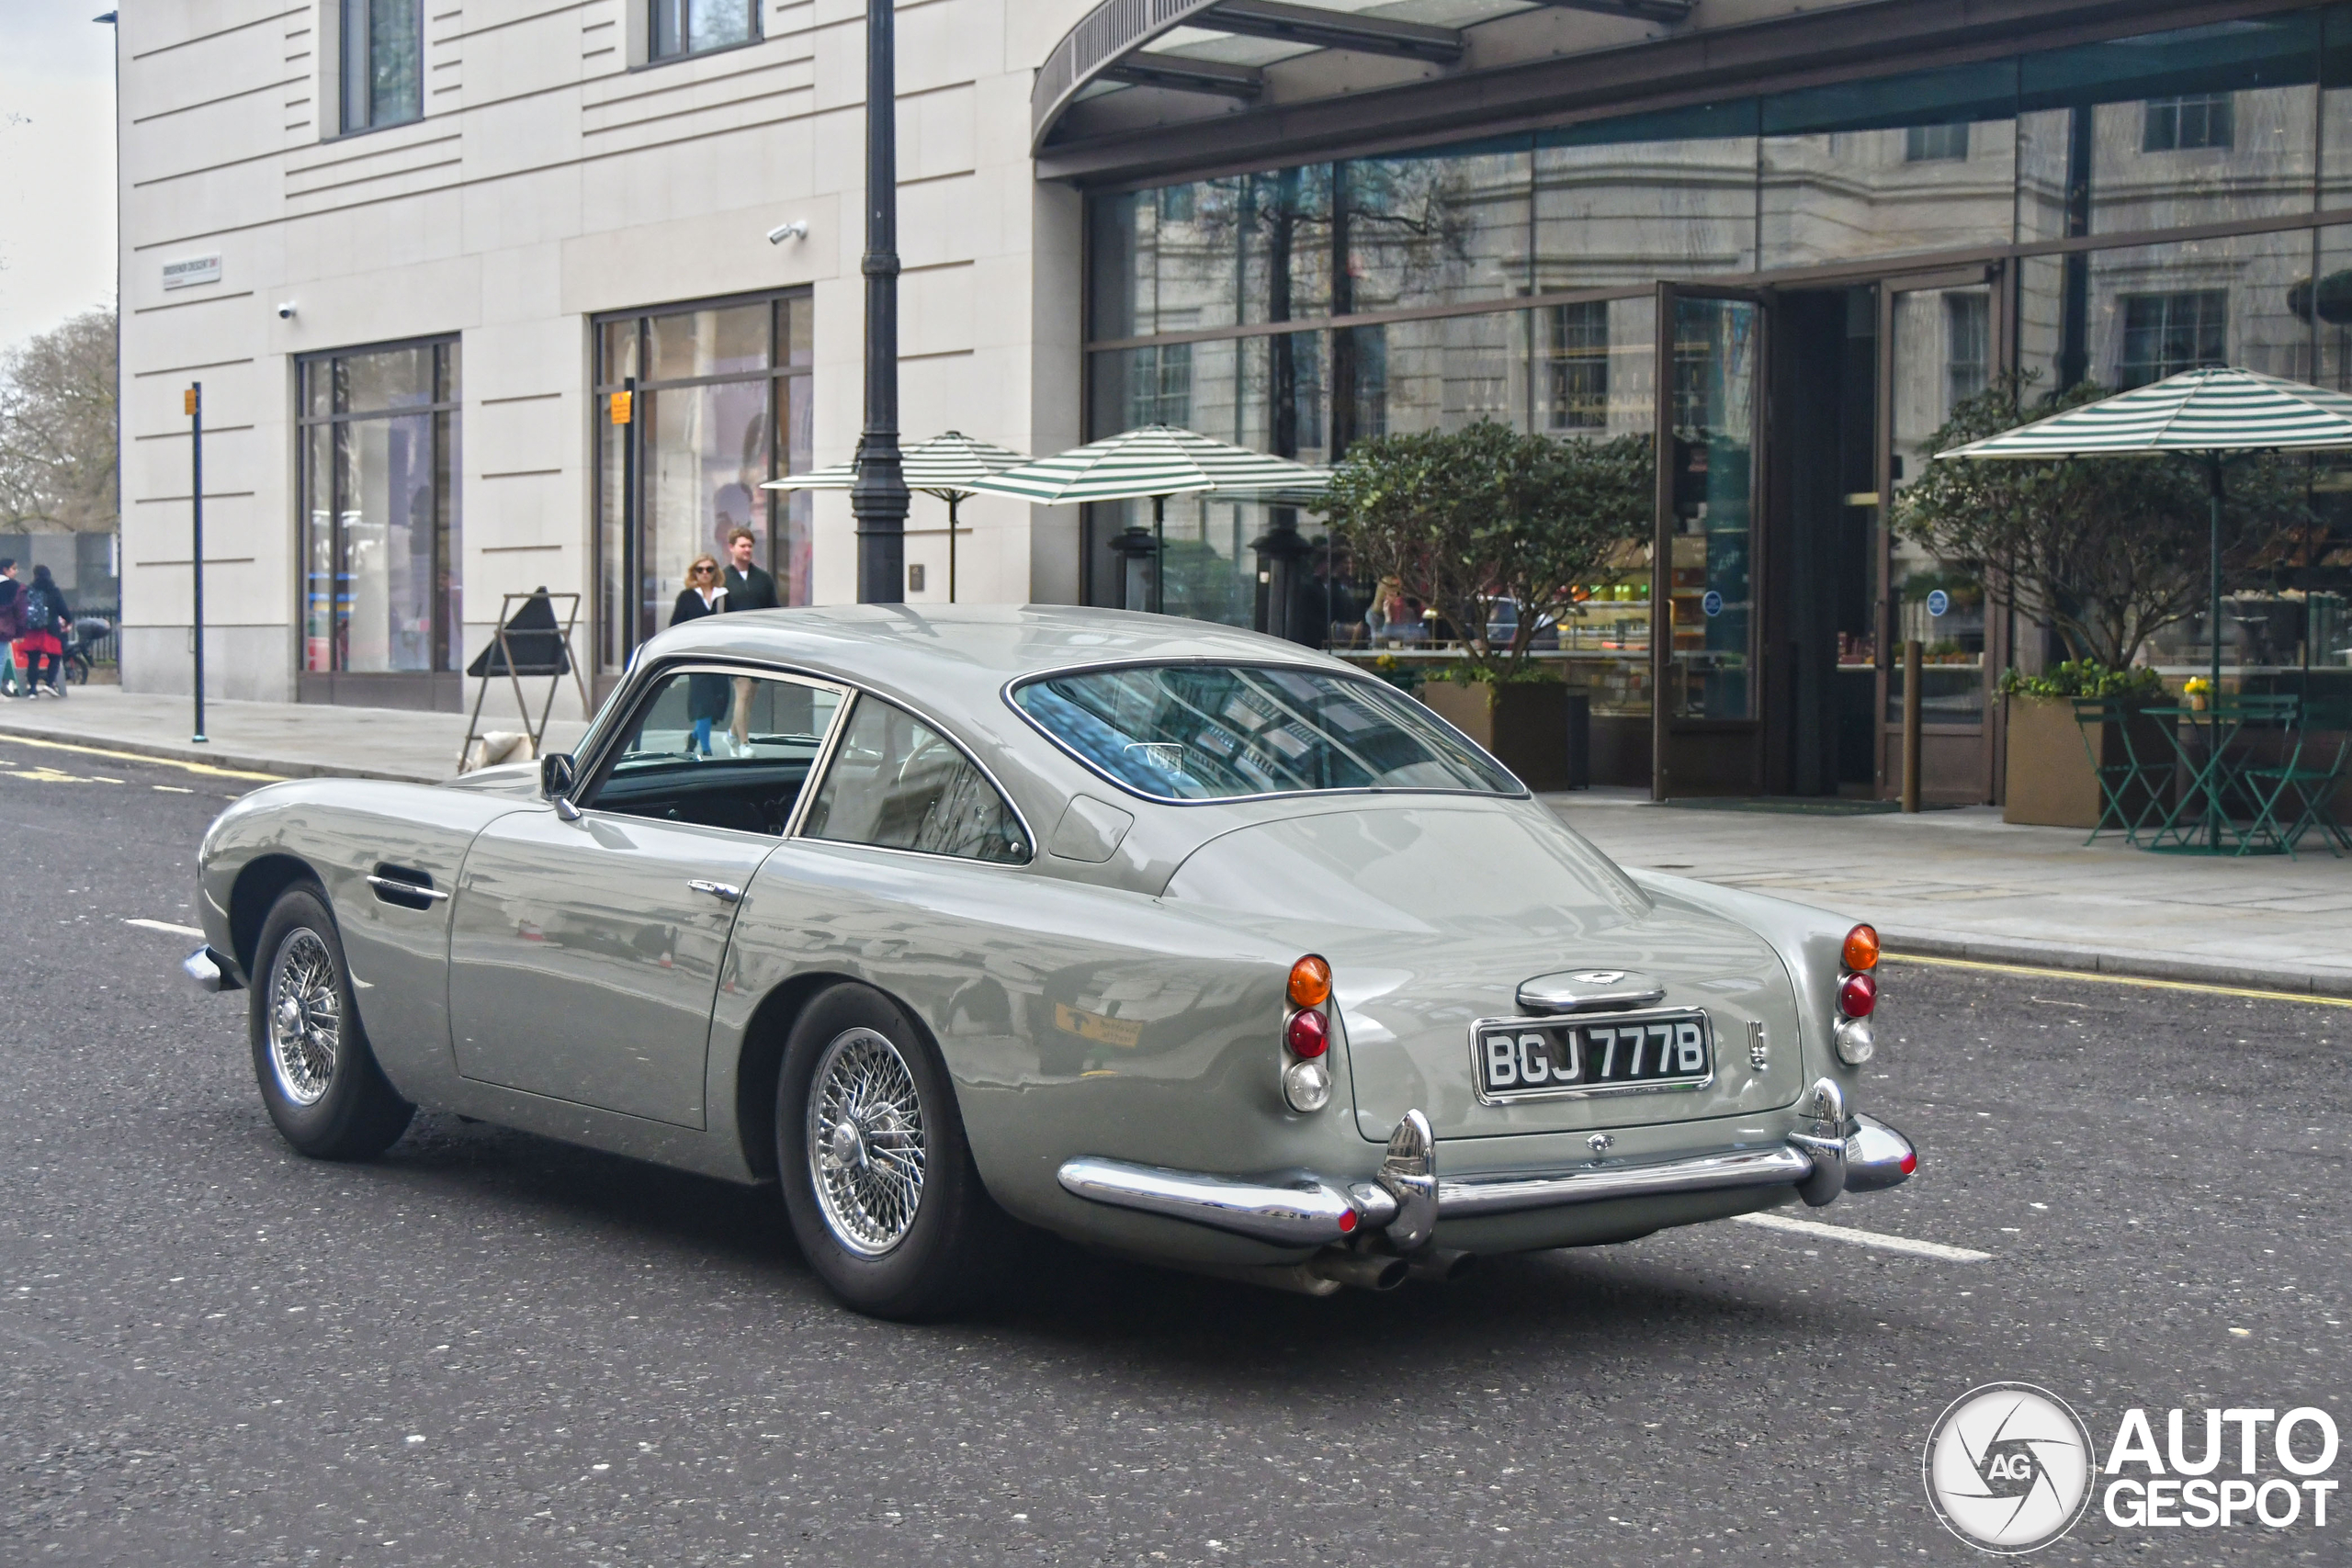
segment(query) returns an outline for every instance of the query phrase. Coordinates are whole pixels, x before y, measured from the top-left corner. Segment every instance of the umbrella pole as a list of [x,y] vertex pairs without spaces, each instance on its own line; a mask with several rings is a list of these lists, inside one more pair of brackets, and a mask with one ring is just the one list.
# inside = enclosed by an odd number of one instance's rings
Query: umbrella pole
[[960,492],[950,491],[947,498],[949,506],[948,551],[949,556],[948,600],[951,604],[956,601],[956,536],[958,506],[961,497]]
[[1152,609],[1154,614],[1164,614],[1164,581],[1165,561],[1164,516],[1165,495],[1154,495],[1153,500],[1155,549],[1152,580]]
[[2222,546],[2224,481],[2222,453],[2217,449],[2208,454],[2211,515],[2209,624],[2211,683],[2208,695],[2207,811],[2209,848],[2219,852],[2222,835],[2218,763],[2221,662]]

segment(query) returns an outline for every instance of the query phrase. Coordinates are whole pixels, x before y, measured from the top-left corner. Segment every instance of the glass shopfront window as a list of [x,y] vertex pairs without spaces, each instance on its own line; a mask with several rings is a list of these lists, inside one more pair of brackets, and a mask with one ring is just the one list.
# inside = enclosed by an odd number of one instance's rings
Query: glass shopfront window
[[[809,603],[810,502],[808,492],[762,491],[764,481],[808,468],[810,449],[811,306],[804,292],[719,305],[631,313],[596,322],[600,665],[606,671],[619,670],[633,647],[664,626],[689,563],[704,552],[726,558],[728,535],[748,526],[757,538],[753,560],[775,575],[780,604]],[[611,423],[612,399],[635,376],[638,389],[632,424]],[[627,441],[635,443],[636,494],[626,496]]]
[[1834,85],[1763,99],[1759,198],[1764,267],[1797,266],[2003,243],[2011,236],[2016,175],[2016,62],[1999,62]]
[[1757,103],[1742,101],[1539,131],[1533,150],[1534,288],[1537,292],[1648,285],[1659,277],[1747,272],[1756,265]]
[[[2014,368],[2030,375],[2029,399],[2092,380],[2115,389],[2217,363],[2352,388],[2352,243],[2312,219],[2352,207],[2352,4],[2335,4],[1971,62],[1091,198],[1089,436],[1161,420],[1308,462],[1340,460],[1356,440],[1495,420],[1564,440],[1650,434],[1661,464],[1668,717],[1771,722],[1842,669],[1873,675],[1871,698],[1827,703],[1821,723],[1871,731],[1822,742],[1841,786],[1889,788],[1876,731],[1900,714],[1895,649],[1914,637],[1929,649],[1928,707],[1950,759],[1985,719],[1988,670],[2031,649],[1984,591],[1884,532],[1888,487],[1914,481],[1951,411]],[[1167,610],[1273,629],[1281,550],[1319,549],[1298,627],[1328,623],[1330,646],[1433,659],[1437,625],[1350,570],[1310,511],[1178,497],[1165,506]],[[1649,711],[1652,537],[1633,539],[1538,648],[1609,715]],[[1085,586],[1092,603],[1148,604],[1155,585],[1149,502],[1091,509]],[[1736,776],[1722,750],[1690,757],[1713,787]],[[1662,373],[1669,428],[1656,429]],[[1661,324],[1658,286],[1676,286]]]
[[303,357],[298,363],[303,579],[303,670],[311,674],[413,675],[457,670],[461,660],[458,343],[447,339]]

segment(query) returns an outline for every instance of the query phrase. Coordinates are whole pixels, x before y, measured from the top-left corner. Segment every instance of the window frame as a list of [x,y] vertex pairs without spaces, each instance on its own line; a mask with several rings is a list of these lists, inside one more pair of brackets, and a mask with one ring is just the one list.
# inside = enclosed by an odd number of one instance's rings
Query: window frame
[[1016,700],[1018,691],[1029,685],[1075,676],[1139,669],[1204,668],[1225,669],[1242,667],[1340,679],[1369,686],[1388,688],[1387,683],[1350,668],[1272,659],[1261,661],[1210,657],[1138,657],[1068,666],[1023,673],[1006,682],[999,692],[1005,705],[1045,740],[1091,775],[1133,797],[1157,805],[1193,808],[1248,805],[1264,801],[1376,795],[1427,795],[1489,800],[1532,800],[1534,793],[1509,767],[1432,709],[1428,716],[1517,786],[1514,792],[1428,786],[1352,786],[1326,789],[1270,791],[1241,795],[1189,798],[1154,795],[1104,771],[1055,734]]
[[607,705],[616,716],[583,741],[583,750],[591,744],[595,748],[593,762],[580,773],[580,780],[567,795],[583,814],[596,812],[609,817],[646,819],[594,804],[595,794],[604,787],[625,753],[624,741],[635,723],[673,677],[700,673],[778,681],[812,689],[833,691],[841,699],[810,761],[810,772],[783,833],[772,837],[738,829],[710,828],[707,829],[781,843],[796,836],[816,783],[829,761],[844,715],[854,704],[854,689],[837,680],[798,671],[709,658],[680,657],[649,666],[640,681],[626,690],[624,700]]
[[[1027,818],[999,779],[950,729],[917,705],[862,685],[845,682],[852,692],[852,699],[843,704],[833,730],[805,789],[786,840],[811,844],[914,856],[930,861],[1011,869],[1034,865],[1043,848]],[[1025,852],[1019,860],[994,861],[862,840],[815,837],[805,832],[807,809],[831,778],[832,767],[858,707],[868,699],[897,709],[930,729],[976,770],[1020,827]]]
[[[838,674],[777,663],[682,654],[649,663],[633,672],[605,706],[576,756],[585,761],[567,798],[581,801],[601,787],[621,754],[621,741],[636,716],[670,677],[698,672],[779,680],[839,693],[842,698],[823,738],[785,832],[771,840],[778,844],[797,842],[916,856],[932,861],[1012,869],[1033,865],[1043,849],[1032,823],[1001,779],[946,726],[921,706]],[[830,776],[833,761],[859,701],[869,698],[900,709],[933,731],[978,772],[1019,824],[1028,853],[1022,860],[1000,862],[851,840],[808,837],[803,831],[809,807]],[[733,829],[710,829],[751,839],[768,838]],[[579,806],[583,814],[600,809],[585,804]]]
[[[656,319],[760,305],[769,311],[769,363],[763,370],[658,379],[639,374],[634,389],[656,408],[662,394],[723,383],[763,382],[767,404],[763,424],[769,443],[770,479],[793,473],[788,441],[780,438],[778,413],[797,381],[813,410],[819,369],[814,351],[814,285],[799,285],[597,312],[587,317],[588,333],[591,581],[594,584],[594,613],[589,618],[592,666],[600,676],[627,675],[639,652],[664,628],[638,626],[643,594],[643,532],[651,522],[645,502],[651,491],[645,469],[641,412],[625,427],[609,423],[610,398],[627,389],[625,378],[605,378],[604,332],[608,326],[628,325],[633,338],[637,361],[642,369],[649,356],[650,324]],[[621,498],[621,513],[608,518],[605,507],[604,467],[607,439],[639,444],[639,488],[635,521],[641,536],[632,539],[624,526],[630,510],[628,497]],[[788,595],[789,577],[785,551],[793,492],[762,491],[770,508],[763,567],[776,580],[779,595]],[[786,306],[809,316],[812,354],[805,367],[790,363],[790,336],[778,330],[775,311]],[[625,578],[616,660],[606,662],[607,641],[616,630],[608,624],[604,594],[608,569]],[[608,526],[620,529],[620,560],[614,561],[605,540]]]
[[[448,333],[311,351],[291,355],[294,460],[296,671],[299,675],[371,680],[461,675],[465,665],[463,544],[464,334]],[[353,671],[337,667],[332,645],[326,671],[309,669],[310,553],[313,488],[321,478],[312,472],[309,434],[322,426],[329,431],[331,472],[326,477],[332,541],[329,553],[330,643],[334,644],[334,609],[343,569],[340,443],[343,429],[353,424],[422,415],[431,422],[436,468],[446,459],[450,467],[447,539],[436,521],[435,549],[436,583],[431,660],[425,671]],[[427,402],[395,408],[337,412],[330,392],[328,412],[312,414],[307,395],[312,373],[333,374],[337,361],[418,347],[434,350],[435,397]],[[442,432],[445,414],[448,432],[446,452]]]
[[[355,36],[349,21],[355,0],[324,0],[334,42],[331,60],[322,63],[330,78],[331,91],[322,96],[334,106],[332,125],[325,129],[324,140],[338,140],[418,123],[426,118],[427,74],[424,0],[397,0],[408,6],[413,25],[416,53],[416,97],[413,112],[397,118],[378,118],[375,110],[373,83],[372,27]],[[355,49],[358,56],[357,78],[362,98],[360,114],[355,123],[353,102]],[[396,0],[356,0],[356,7],[372,21],[375,7]]]
[[[632,62],[631,70],[646,70],[751,47],[768,41],[763,26],[763,6],[759,0],[742,0],[750,28],[749,37],[697,48],[688,45],[672,52],[660,52],[656,44],[661,33],[656,12],[665,0],[632,0],[633,20],[642,27],[642,56]],[[690,11],[692,0],[676,0],[681,6]]]

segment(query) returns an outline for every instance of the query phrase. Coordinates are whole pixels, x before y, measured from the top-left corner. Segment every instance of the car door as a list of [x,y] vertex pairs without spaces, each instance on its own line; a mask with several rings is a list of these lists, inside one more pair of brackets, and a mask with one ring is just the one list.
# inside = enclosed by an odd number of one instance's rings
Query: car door
[[459,1073],[470,1078],[692,1128],[704,1126],[705,1063],[716,987],[742,891],[797,815],[808,775],[843,703],[840,689],[795,678],[709,665],[657,671],[579,789],[576,811],[526,809],[493,821],[468,852],[453,904],[449,976],[452,1031]]

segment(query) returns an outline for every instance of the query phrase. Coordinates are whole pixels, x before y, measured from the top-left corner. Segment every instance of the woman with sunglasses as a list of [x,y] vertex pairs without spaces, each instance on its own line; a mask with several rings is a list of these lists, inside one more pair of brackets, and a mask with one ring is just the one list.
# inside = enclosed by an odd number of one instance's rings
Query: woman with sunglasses
[[[685,586],[678,596],[670,623],[672,626],[724,611],[727,595],[717,558],[707,554],[697,557],[685,570]],[[694,749],[699,755],[710,755],[713,726],[729,716],[731,693],[729,680],[725,675],[695,673],[688,676],[688,707],[694,733]]]

